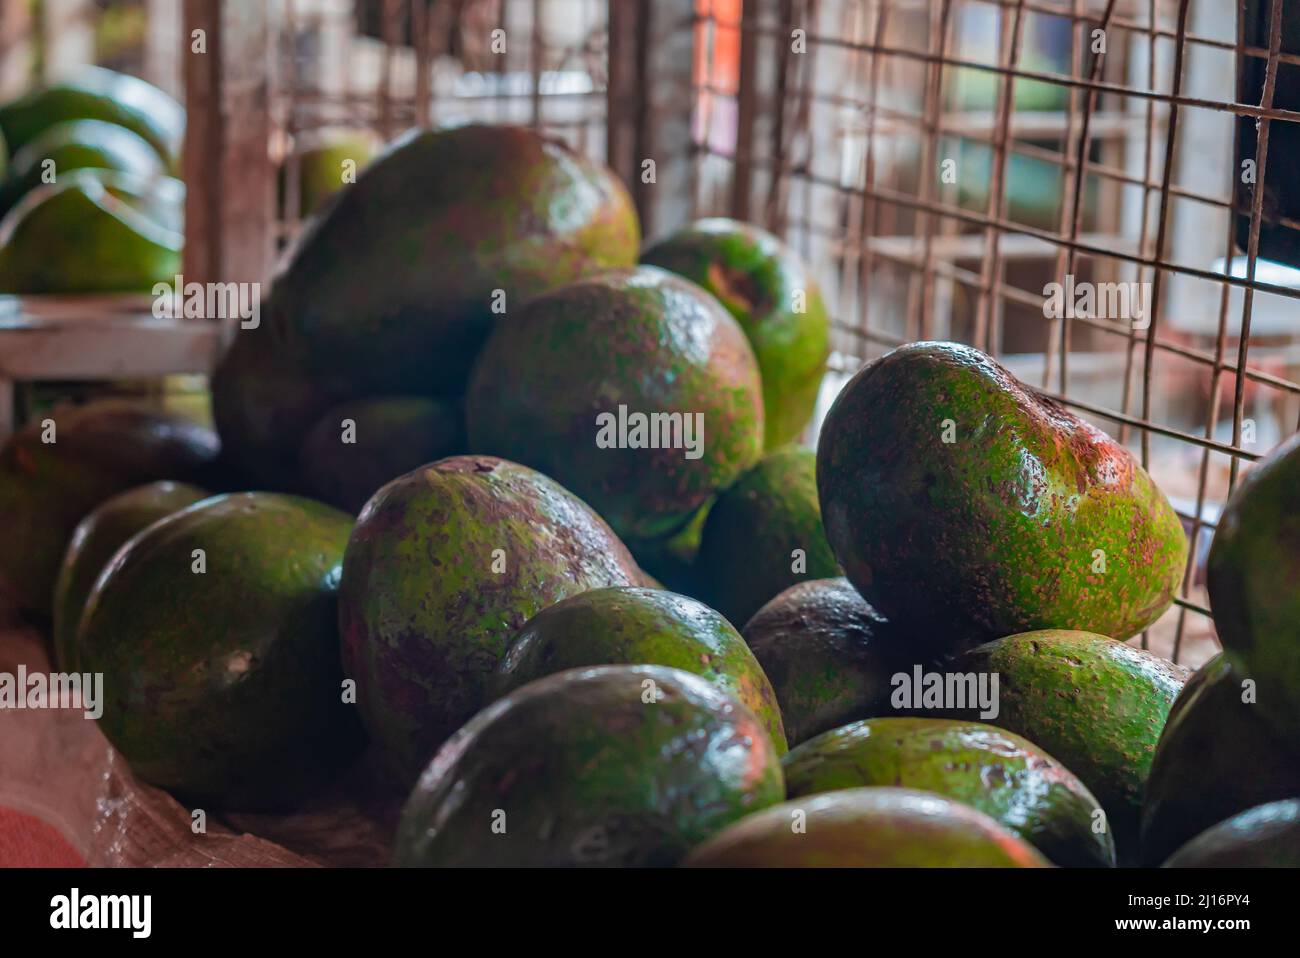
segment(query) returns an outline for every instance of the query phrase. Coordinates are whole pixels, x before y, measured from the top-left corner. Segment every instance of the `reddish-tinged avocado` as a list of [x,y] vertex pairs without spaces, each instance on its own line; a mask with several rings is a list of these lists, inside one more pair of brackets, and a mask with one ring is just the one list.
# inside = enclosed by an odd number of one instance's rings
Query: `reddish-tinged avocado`
[[1256,868],[1263,867],[1300,868],[1300,799],[1290,799],[1265,804],[1240,813],[1210,828],[1184,846],[1164,863],[1165,868]]
[[797,438],[811,418],[830,352],[830,322],[818,288],[799,256],[772,234],[750,224],[723,218],[710,218],[699,221],[648,247],[640,260],[686,277],[712,293],[740,323],[752,345],[761,371],[765,412],[765,448],[772,449]]
[[0,583],[0,595],[6,595],[22,610],[48,616],[59,566],[77,523],[101,502],[119,492],[156,479],[198,480],[216,458],[219,444],[216,435],[209,429],[141,404],[118,400],[103,400],[80,406],[62,406],[23,427],[0,450]]
[[769,600],[795,583],[837,576],[839,567],[824,534],[817,496],[815,455],[809,450],[792,447],[769,453],[720,494],[705,523],[694,571],[701,597],[735,623],[744,624]]
[[1215,530],[1207,565],[1208,590],[1215,624],[1227,658],[1258,685],[1259,715],[1285,740],[1300,744],[1300,435],[1295,436],[1252,468],[1230,499]]
[[362,399],[338,405],[325,412],[308,433],[299,454],[300,486],[317,498],[355,514],[375,492],[387,482],[419,466],[464,451],[465,444],[462,414],[454,404],[432,398],[391,396]]
[[890,701],[893,675],[902,672],[910,675],[915,664],[929,664],[918,659],[905,634],[888,624],[842,577],[803,583],[789,588],[766,604],[744,627],[743,635],[774,687],[789,742],[794,746],[816,735],[858,719],[893,713]]
[[[1142,794],[1160,736],[1172,705],[1188,676],[1187,670],[1150,653],[1093,633],[1047,630],[1016,635],[971,649],[952,660],[944,670],[949,673],[998,676],[997,715],[987,719],[1037,744],[1078,776],[1103,806],[1121,863],[1136,858]],[[947,710],[951,717],[979,721],[979,707]]]
[[1184,568],[1187,544],[1180,522],[1170,504],[1127,450],[1068,410],[1024,387],[990,356],[956,343],[915,343],[895,350],[864,368],[844,387],[823,425],[818,452],[818,485],[826,535],[848,578],[882,614],[923,634],[951,642],[986,640],[1038,629],[1080,629],[1125,640],[1154,622],[1171,603]]
[[245,811],[290,807],[317,788],[354,755],[361,741],[354,706],[346,703],[338,649],[337,594],[343,552],[351,525],[350,516],[310,500],[270,493],[242,493],[207,499],[157,522],[130,539],[96,581],[77,634],[79,665],[86,671],[104,673],[101,729],[143,780],[172,791],[191,803]]
[[1157,748],[1146,785],[1142,813],[1142,861],[1156,866],[1187,841],[1214,824],[1251,807],[1276,800],[1300,796],[1300,747],[1277,735],[1264,720],[1264,706],[1255,702],[1256,686],[1220,654],[1204,666],[1189,680],[1173,707]]
[[557,601],[597,587],[642,584],[641,573],[622,543],[587,505],[550,478],[523,466],[486,456],[451,457],[416,470],[385,485],[363,509],[346,550],[339,612],[345,672],[356,681],[361,716],[397,786],[408,788],[435,750],[485,703],[488,678],[495,672],[516,633],[538,612]]
[[736,322],[711,296],[693,283],[652,266],[604,273],[537,298],[497,327],[477,362],[467,396],[467,427],[472,448],[518,460],[555,477],[592,505],[621,536],[649,540],[677,532],[713,494],[728,485],[761,455],[763,409],[758,371],[751,348]]
[[763,724],[779,754],[784,754],[787,746],[776,698],[768,679],[740,634],[721,614],[693,599],[666,591],[645,588],[613,587],[584,592],[543,609],[526,624],[515,638],[491,685],[491,698],[497,698],[535,679],[571,668],[610,664],[645,664],[677,668],[700,675],[748,706]]
[[1038,849],[1046,857],[1059,866],[1106,867],[1115,865],[1115,851],[1109,831],[1096,826],[1103,821],[1099,803],[1077,777],[1035,744],[993,725],[940,719],[900,717],[871,719],[824,733],[792,750],[782,762],[790,799],[813,794],[866,786],[898,786],[932,792],[982,811]]
[[765,867],[805,868],[822,867],[1046,867],[1050,864],[1033,847],[983,813],[937,794],[911,789],[890,787],[849,789],[792,800],[749,816],[694,850],[682,864],[691,867],[748,868]]
[[522,127],[472,125],[444,131],[416,131],[391,144],[305,228],[275,286],[270,322],[293,353],[302,355],[313,377],[341,378],[362,393],[392,392],[454,396],[461,394],[474,358],[496,320],[511,321],[528,298],[606,268],[633,265],[637,256],[639,225],[628,192],[610,171],[559,142]]
[[403,812],[395,845],[394,863],[401,866],[664,866],[676,864],[688,850],[746,814],[780,801],[783,791],[779,760],[758,719],[744,705],[700,677],[676,669],[653,666],[604,666],[562,672],[524,686],[480,712],[445,744],[422,775]]
[[209,493],[192,485],[167,481],[160,481],[131,489],[109,498],[90,513],[78,524],[66,551],[55,587],[53,615],[53,662],[62,671],[78,672],[74,641],[84,606],[94,583],[109,560],[130,538],[154,522],[205,498]]

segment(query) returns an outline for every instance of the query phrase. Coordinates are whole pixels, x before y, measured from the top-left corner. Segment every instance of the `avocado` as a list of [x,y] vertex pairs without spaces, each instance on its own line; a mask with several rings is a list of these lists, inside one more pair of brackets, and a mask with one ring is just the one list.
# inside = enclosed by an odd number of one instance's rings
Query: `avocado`
[[516,636],[489,689],[494,699],[538,678],[567,669],[604,664],[646,664],[667,666],[698,674],[744,703],[760,720],[780,755],[785,753],[787,746],[775,694],[759,663],[734,627],[716,611],[693,599],[669,592],[647,588],[613,587],[586,591],[547,607],[530,619]]
[[628,193],[611,172],[558,142],[522,127],[472,125],[444,131],[412,131],[381,154],[304,229],[275,285],[270,322],[313,377],[341,377],[361,394],[378,392],[448,396],[461,395],[472,362],[497,318],[514,318],[527,298],[599,270],[635,263],[640,228]]
[[1257,689],[1221,653],[1200,669],[1189,681],[1176,702],[1158,744],[1146,786],[1142,812],[1142,861],[1149,865],[1159,864],[1186,842],[1218,822],[1254,806],[1276,800],[1300,796],[1300,746],[1277,735],[1263,719],[1264,706],[1253,701]]
[[736,321],[703,289],[666,271],[647,266],[609,271],[536,298],[496,329],[475,366],[466,401],[470,448],[520,461],[553,476],[591,504],[622,537],[651,540],[680,530],[712,495],[728,485],[761,456],[763,411],[759,374],[752,350]]
[[1097,800],[1074,774],[1033,743],[993,725],[931,718],[890,717],[866,720],[824,733],[792,750],[782,762],[789,798],[866,786],[898,786],[936,793],[981,811],[1033,846],[1059,866],[1106,867],[1115,865],[1115,849],[1109,832],[1093,825],[1104,820]]
[[[354,177],[368,164],[378,151],[379,141],[373,132],[363,129],[324,129],[316,132],[295,145],[294,153],[298,167],[298,216],[303,219],[318,211],[326,201],[345,186],[355,182]],[[281,168],[279,186],[281,207],[287,210],[286,190],[289,178],[287,165]]]
[[744,624],[769,600],[795,583],[837,576],[840,570],[823,531],[816,484],[816,456],[807,449],[791,447],[769,453],[720,494],[705,523],[694,571],[702,598],[737,624]]
[[182,235],[179,224],[185,189],[178,181],[165,177],[145,177],[103,169],[74,169],[59,177],[57,182],[32,189],[0,220],[0,292],[19,294],[83,294],[151,291],[156,283],[171,283],[181,267]]
[[1063,407],[1023,386],[990,357],[966,345],[928,342],[899,347],[862,369],[840,392],[823,426],[818,451],[817,476],[825,533],[849,580],[878,611],[953,650],[957,645],[1040,629],[1078,629],[1125,640],[1148,626],[1170,606],[1182,575],[1188,548],[1175,510],[1125,448]]
[[101,120],[83,119],[69,121],[49,127],[14,156],[0,189],[0,217],[29,191],[45,183],[57,182],[60,176],[75,169],[92,168],[114,170],[151,178],[166,174],[166,164],[147,140],[127,128]]
[[318,499],[355,514],[383,484],[417,467],[465,451],[463,416],[454,404],[427,397],[386,396],[356,400],[338,405],[325,412],[308,432],[299,454],[300,487]]
[[696,577],[696,561],[707,516],[717,497],[710,497],[680,529],[661,538],[645,539],[627,538],[625,542],[640,566],[648,573],[660,580],[670,590],[697,598],[700,590]]
[[1300,799],[1290,799],[1265,804],[1240,813],[1205,831],[1179,850],[1164,863],[1164,867],[1179,868],[1257,868],[1261,867],[1300,868]]
[[795,746],[821,733],[860,718],[891,714],[892,677],[900,672],[910,675],[915,664],[929,664],[917,657],[905,634],[885,621],[843,578],[817,580],[793,586],[772,599],[744,626],[743,636],[774,686],[788,741]]
[[205,498],[209,494],[195,486],[169,481],[158,481],[122,492],[106,500],[91,512],[77,525],[64,556],[55,586],[53,616],[53,661],[58,669],[77,672],[74,640],[84,606],[94,583],[110,559],[127,540],[154,522]]
[[694,846],[743,816],[782,800],[783,788],[779,759],[758,718],[738,701],[697,675],[659,666],[605,666],[560,672],[526,685],[481,711],[448,741],[428,765],[404,808],[395,844],[394,863],[400,866],[665,866],[675,864]]
[[1207,586],[1216,629],[1228,659],[1246,676],[1258,683],[1259,715],[1286,741],[1300,743],[1300,587],[1300,437],[1298,433],[1250,470],[1229,499],[1214,534],[1207,563]]
[[447,458],[401,476],[381,488],[362,510],[345,554],[339,611],[345,672],[355,680],[362,719],[394,784],[407,789],[434,751],[484,704],[488,681],[499,665],[514,635],[538,612],[557,601],[597,587],[642,584],[641,573],[623,545],[600,517],[554,480],[523,466],[484,455]]
[[92,119],[114,123],[137,134],[150,143],[171,170],[176,171],[179,165],[185,130],[185,112],[182,106],[162,90],[136,77],[86,65],[64,81],[36,89],[0,107],[0,131],[14,156],[51,126],[71,120]]
[[642,252],[641,262],[667,269],[687,278],[711,292],[738,321],[753,347],[761,373],[765,414],[765,448],[774,449],[797,438],[810,421],[830,354],[830,322],[818,286],[799,256],[776,236],[754,225],[724,218],[704,218],[656,243]]
[[[998,714],[988,720],[1038,745],[1075,774],[1102,804],[1121,864],[1136,857],[1143,791],[1165,720],[1188,675],[1188,670],[1150,653],[1099,635],[1079,631],[1045,630],[1016,635],[974,648],[954,658],[945,669],[949,674],[998,675]],[[952,707],[951,702],[945,713],[954,718],[979,720],[979,709]]]
[[64,552],[78,522],[105,499],[140,484],[163,478],[201,480],[218,455],[218,439],[211,430],[141,404],[118,400],[101,400],[81,406],[60,406],[22,428],[0,450],[0,584],[0,595],[8,596],[22,610],[42,616],[50,613],[54,586]]
[[345,702],[336,624],[339,572],[352,518],[321,503],[272,493],[242,493],[209,498],[158,521],[128,541],[95,583],[76,636],[83,670],[104,673],[101,729],[139,777],[199,806],[251,811],[286,809],[301,801],[357,753],[361,740],[354,706]]
[[1046,867],[1050,864],[1029,844],[981,812],[937,794],[908,788],[877,787],[847,789],[788,801],[749,816],[694,850],[683,863],[687,867],[733,868],[920,867]]

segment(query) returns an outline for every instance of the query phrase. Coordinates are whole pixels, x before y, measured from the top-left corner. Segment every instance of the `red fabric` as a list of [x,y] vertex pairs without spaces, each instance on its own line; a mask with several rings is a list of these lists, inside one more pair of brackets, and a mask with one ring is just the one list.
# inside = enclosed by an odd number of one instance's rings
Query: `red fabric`
[[85,867],[86,863],[77,852],[56,829],[38,818],[0,806],[0,867]]

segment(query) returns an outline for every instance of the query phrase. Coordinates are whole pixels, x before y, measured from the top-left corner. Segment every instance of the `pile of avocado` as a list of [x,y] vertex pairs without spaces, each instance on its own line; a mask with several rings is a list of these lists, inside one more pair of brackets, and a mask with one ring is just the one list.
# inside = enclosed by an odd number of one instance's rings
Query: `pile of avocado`
[[391,852],[395,865],[1102,867],[1140,862],[1297,864],[1300,716],[1300,438],[1251,471],[1228,505],[1210,556],[1210,593],[1226,653],[1196,674],[1127,643],[1171,607],[1188,554],[1176,512],[1128,450],[973,348],[955,343],[911,343],[864,367],[828,410],[815,452],[797,444],[809,425],[829,355],[829,318],[806,264],[777,238],[749,224],[705,219],[644,248],[631,197],[609,169],[524,128],[475,125],[404,135],[319,206],[275,280],[258,327],[241,330],[211,381],[218,440],[148,413],[87,407],[33,423],[0,453],[0,586],[32,614],[53,613],[53,650],[60,667],[104,674],[102,729],[138,776],[197,808],[291,811],[344,779],[404,804]]

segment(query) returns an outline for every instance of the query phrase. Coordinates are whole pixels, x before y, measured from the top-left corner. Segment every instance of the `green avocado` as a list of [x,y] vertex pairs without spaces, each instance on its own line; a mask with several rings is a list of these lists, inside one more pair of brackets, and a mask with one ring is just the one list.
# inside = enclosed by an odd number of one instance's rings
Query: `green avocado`
[[1159,743],[1147,782],[1142,811],[1142,861],[1154,867],[1194,836],[1232,815],[1269,801],[1300,796],[1300,748],[1274,733],[1264,720],[1264,706],[1253,701],[1256,690],[1224,655],[1215,656],[1190,679],[1172,709]]
[[185,112],[182,106],[162,90],[136,77],[96,67],[83,67],[65,81],[36,89],[0,107],[0,131],[14,156],[52,126],[71,120],[94,119],[116,124],[137,134],[150,143],[172,171],[178,170],[185,130]]
[[151,291],[157,283],[172,283],[181,268],[183,237],[180,226],[185,190],[180,182],[166,177],[148,177],[102,169],[74,169],[59,177],[57,182],[29,190],[0,222],[0,291],[16,294],[83,294]]
[[694,571],[702,598],[737,624],[745,624],[763,605],[783,590],[800,582],[837,576],[839,567],[824,534],[817,495],[815,455],[807,449],[790,447],[769,453],[720,494],[705,523]]
[[589,502],[621,536],[649,540],[679,531],[711,496],[728,485],[761,456],[763,411],[759,374],[752,350],[736,321],[703,289],[666,271],[645,266],[630,270],[609,271],[536,298],[496,329],[475,366],[467,397],[467,422],[471,448],[520,461],[551,475]]
[[45,183],[57,182],[59,176],[74,169],[93,168],[114,170],[151,178],[166,174],[165,162],[145,139],[127,128],[100,120],[87,119],[69,121],[49,127],[14,156],[0,190],[0,216],[28,192]]
[[744,703],[762,722],[779,754],[784,754],[787,746],[775,694],[759,663],[734,627],[716,611],[693,599],[669,592],[647,588],[613,587],[586,591],[547,607],[529,620],[514,639],[489,689],[493,700],[533,680],[570,668],[610,664],[646,664],[672,667],[700,675]]
[[[977,647],[956,657],[943,670],[949,674],[998,675],[997,714],[988,720],[1035,743],[1076,774],[1103,806],[1121,863],[1136,858],[1142,794],[1165,720],[1188,675],[1187,670],[1155,655],[1099,635],[1079,631],[1047,630],[1016,635]],[[945,710],[951,717],[979,721],[979,708],[951,707]]]
[[796,439],[810,422],[830,352],[830,321],[818,287],[799,256],[774,235],[751,224],[723,218],[709,218],[698,221],[645,249],[640,261],[680,274],[711,292],[738,321],[752,345],[761,372],[765,413],[765,447],[771,450]]
[[953,343],[918,343],[899,348],[865,367],[844,387],[824,422],[818,452],[817,475],[825,532],[848,578],[881,614],[946,643],[946,648],[1038,629],[1079,629],[1125,640],[1148,626],[1170,606],[1183,573],[1188,545],[1175,510],[1127,450],[1069,411],[1023,386],[995,361],[971,347]]
[[1265,804],[1240,813],[1205,831],[1179,850],[1164,863],[1164,867],[1179,868],[1300,868],[1300,799],[1290,799]]
[[716,498],[709,498],[680,529],[661,538],[651,539],[627,538],[625,542],[640,566],[663,583],[670,590],[697,598],[700,590],[696,577],[696,562],[705,523]]
[[[304,219],[319,210],[328,199],[355,180],[355,176],[368,164],[378,151],[380,144],[377,137],[370,131],[362,129],[326,129],[304,139],[303,143],[296,146],[294,153],[298,167],[298,217]],[[280,173],[279,187],[282,207],[287,207],[288,160]]]
[[78,671],[74,640],[86,601],[99,574],[113,556],[131,537],[156,521],[205,498],[209,494],[193,485],[168,481],[159,481],[131,489],[109,498],[91,512],[77,525],[64,557],[55,586],[53,616],[53,660],[56,667],[65,671]]
[[627,550],[600,517],[555,481],[524,466],[483,455],[446,458],[397,478],[378,491],[361,512],[345,555],[339,612],[345,671],[356,681],[359,709],[386,769],[401,788],[408,788],[434,751],[486,702],[487,685],[517,632],[539,611],[560,600],[597,587],[642,584],[642,575]]
[[23,611],[48,616],[60,563],[78,522],[105,499],[140,484],[164,478],[201,481],[218,455],[218,439],[211,430],[140,404],[117,400],[101,400],[81,406],[61,406],[24,426],[0,450],[0,585],[0,596],[7,596]]
[[980,811],[936,794],[908,788],[877,787],[847,789],[788,801],[749,816],[694,850],[682,864],[691,867],[731,868],[916,867],[1046,867],[1050,864],[1029,844]]
[[388,396],[356,400],[338,405],[325,412],[307,434],[299,454],[300,486],[316,498],[356,514],[374,493],[387,482],[421,465],[465,451],[463,416],[453,403],[425,397]]
[[1259,714],[1280,735],[1290,742],[1300,742],[1300,499],[1300,435],[1296,435],[1249,471],[1226,505],[1213,538],[1207,564],[1208,591],[1216,629],[1228,659],[1258,685]]
[[416,131],[396,141],[306,226],[274,288],[271,323],[313,376],[341,377],[362,393],[461,394],[473,360],[497,318],[511,320],[529,297],[602,269],[635,263],[640,230],[629,194],[611,172],[558,142],[521,127],[472,125],[439,132]]
[[827,732],[795,748],[782,761],[789,798],[864,786],[898,786],[936,793],[984,812],[1059,866],[1107,867],[1115,865],[1115,850],[1109,831],[1096,829],[1093,822],[1104,821],[1098,802],[1076,776],[1040,748],[1021,737],[991,725],[940,719],[899,717],[867,720]]
[[336,621],[340,568],[352,518],[319,502],[271,493],[243,493],[209,498],[161,520],[130,539],[96,581],[76,636],[83,670],[104,673],[101,729],[141,778],[198,805],[251,811],[289,808],[309,795],[358,752],[361,740],[354,706],[345,703]]
[[738,701],[697,675],[658,666],[606,666],[560,672],[524,686],[480,712],[445,744],[422,775],[403,812],[396,839],[394,861],[399,866],[664,866],[676,864],[688,850],[743,816],[782,800],[783,788],[779,759],[758,718]]

